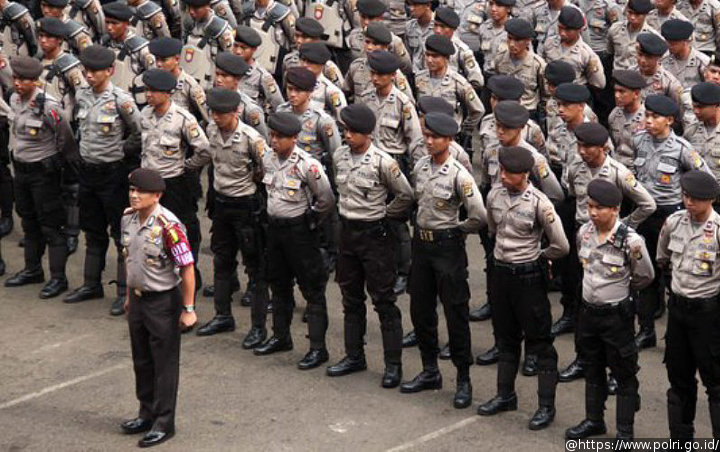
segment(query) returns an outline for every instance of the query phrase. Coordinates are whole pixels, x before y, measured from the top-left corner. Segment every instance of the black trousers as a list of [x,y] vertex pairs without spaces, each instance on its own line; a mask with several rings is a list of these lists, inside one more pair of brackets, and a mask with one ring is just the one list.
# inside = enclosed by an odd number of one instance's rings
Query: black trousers
[[154,429],[164,431],[174,430],[175,412],[177,398],[179,375],[180,337],[179,318],[182,304],[181,291],[177,287],[169,291],[157,293],[153,295],[139,297],[131,290],[130,297],[128,320],[136,385],[136,395],[140,403],[139,418],[154,421]]
[[[179,176],[172,178],[165,179],[166,185],[166,189],[161,199],[161,204],[175,214],[181,222],[185,225],[187,232],[187,236],[195,262],[197,263],[200,249],[201,235],[200,224],[197,215],[198,208],[197,203],[199,197],[197,172],[187,172]],[[200,285],[197,276],[199,272],[196,265],[196,285]]]
[[471,350],[471,340],[469,324],[469,301],[470,295],[468,281],[467,257],[464,238],[458,237],[432,242],[423,241],[415,235],[412,242],[412,262],[409,285],[411,298],[410,309],[412,322],[418,339],[423,365],[432,367],[437,365],[437,356],[439,352],[438,339],[438,318],[436,307],[439,299],[443,307],[447,325],[452,363],[459,369],[467,369],[473,361]]
[[400,364],[402,349],[402,329],[401,314],[396,304],[396,296],[393,290],[396,270],[395,263],[395,241],[385,221],[366,223],[342,220],[337,271],[336,277],[343,297],[345,350],[348,356],[358,356],[363,354],[363,341],[366,331],[367,318],[365,286],[379,317],[383,340],[385,362],[389,364]]

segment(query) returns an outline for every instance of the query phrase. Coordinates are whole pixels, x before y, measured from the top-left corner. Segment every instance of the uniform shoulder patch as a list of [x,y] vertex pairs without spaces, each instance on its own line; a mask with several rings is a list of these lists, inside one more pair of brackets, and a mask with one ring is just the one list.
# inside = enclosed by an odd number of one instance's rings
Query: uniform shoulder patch
[[312,174],[316,180],[320,179],[321,177],[320,171],[318,165],[315,163],[311,163],[308,169],[309,174]]
[[398,164],[396,161],[392,160],[390,164],[390,171],[393,177],[396,178],[400,177],[402,173]]
[[328,123],[324,125],[323,128],[325,134],[328,138],[334,136],[333,123]]
[[702,159],[698,153],[694,150],[690,150],[690,158],[696,168],[701,168],[703,163]]
[[555,220],[555,212],[552,206],[548,206],[544,208],[543,209],[543,214],[548,224],[552,224]]
[[165,22],[163,14],[159,13],[151,17],[150,22],[153,28],[159,29],[162,28]]
[[260,116],[259,112],[250,112],[248,115],[249,125],[254,126],[256,126],[260,124]]
[[191,138],[198,138],[200,135],[200,129],[197,123],[190,125],[188,128],[188,133]]
[[410,120],[412,117],[412,115],[411,106],[408,104],[404,106],[402,110],[404,119],[406,120]]
[[624,179],[627,185],[633,188],[637,185],[637,181],[635,177],[629,170]]
[[463,196],[468,197],[472,197],[474,194],[473,183],[471,180],[467,180],[462,183],[462,186]]
[[330,96],[330,100],[333,107],[339,107],[341,104],[340,94],[337,92],[332,92]]
[[128,114],[133,114],[134,112],[134,102],[129,100],[125,102],[124,102],[120,105],[121,109]]

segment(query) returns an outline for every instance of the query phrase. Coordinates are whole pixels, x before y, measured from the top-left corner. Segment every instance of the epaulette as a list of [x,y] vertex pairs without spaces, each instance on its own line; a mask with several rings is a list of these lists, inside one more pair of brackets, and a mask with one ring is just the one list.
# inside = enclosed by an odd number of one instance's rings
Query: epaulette
[[161,214],[157,215],[157,217],[158,221],[159,220],[163,227],[168,227],[172,225],[172,223],[166,218],[164,214]]

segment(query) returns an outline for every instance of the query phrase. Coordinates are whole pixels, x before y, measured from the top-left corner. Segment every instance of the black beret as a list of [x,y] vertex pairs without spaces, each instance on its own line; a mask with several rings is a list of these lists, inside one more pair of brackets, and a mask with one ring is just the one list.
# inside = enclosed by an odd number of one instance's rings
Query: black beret
[[182,41],[178,39],[170,37],[159,37],[150,41],[148,48],[153,55],[160,58],[166,58],[180,55],[183,47]]
[[555,97],[561,101],[573,103],[580,103],[587,102],[590,97],[590,93],[587,87],[583,85],[579,85],[571,83],[563,83],[556,87]]
[[535,164],[535,160],[531,152],[526,148],[515,146],[511,146],[509,147],[501,147],[499,153],[499,161],[501,165],[507,172],[515,174],[530,172]]
[[457,134],[459,127],[457,123],[453,117],[443,113],[433,112],[425,115],[425,125],[427,129],[443,137],[453,137]]
[[439,22],[453,29],[458,29],[460,22],[460,18],[456,12],[453,9],[446,6],[443,6],[436,9],[434,18],[436,22]]
[[668,41],[678,41],[690,39],[693,33],[694,29],[693,25],[690,22],[678,19],[669,19],[662,24],[661,31],[662,36]]
[[646,109],[662,116],[671,117],[669,116],[675,117],[679,112],[679,107],[675,101],[667,96],[663,95],[648,95],[645,101],[645,105]]
[[545,76],[547,81],[553,85],[558,86],[563,83],[572,83],[576,77],[576,73],[574,67],[570,64],[561,60],[554,60],[547,63],[545,71]]
[[508,20],[505,24],[505,29],[508,34],[514,37],[521,39],[529,39],[534,38],[536,34],[533,27],[531,23],[525,19],[519,18],[513,18]]
[[12,58],[10,62],[12,71],[13,74],[25,79],[37,79],[42,73],[44,68],[41,62],[34,58],[26,56],[17,56]]
[[226,89],[226,88],[215,87],[208,92],[207,99],[207,104],[210,109],[218,113],[227,113],[237,111],[237,109],[241,99],[240,94],[235,90]]
[[[254,28],[244,25],[238,25],[237,30],[236,28],[235,42],[243,43],[251,47],[259,47],[262,43],[262,39],[259,34]],[[296,25],[299,24],[299,19],[296,23]]]
[[500,6],[508,7],[512,7],[516,5],[516,0],[496,0],[495,3]]
[[376,116],[372,110],[364,104],[351,104],[341,110],[340,115],[341,120],[349,130],[358,133],[367,135],[372,133],[376,124]]
[[529,119],[529,112],[523,105],[516,101],[512,100],[505,100],[497,103],[494,109],[494,114],[496,121],[509,128],[515,129],[519,129],[525,126]]
[[64,22],[57,18],[53,17],[42,17],[38,22],[38,33],[44,33],[56,37],[65,38],[68,33],[68,28]]
[[189,6],[198,7],[205,6],[210,4],[210,0],[184,0],[187,5]]
[[369,65],[372,71],[382,74],[394,74],[399,69],[400,65],[399,59],[397,57],[394,53],[387,51],[374,51],[369,53],[367,57]]
[[152,68],[145,71],[142,76],[142,80],[148,89],[159,91],[168,92],[172,91],[176,88],[177,84],[176,78],[174,76],[171,72],[161,69],[156,68]]
[[657,56],[661,56],[668,50],[668,43],[662,38],[653,33],[643,32],[638,35],[636,39],[640,46],[640,50],[648,55]]
[[332,56],[326,44],[322,42],[312,42],[303,44],[300,48],[299,54],[300,58],[312,63],[324,65]]
[[297,135],[301,131],[302,127],[300,120],[292,113],[277,112],[270,115],[267,121],[267,126],[272,130],[285,137],[292,137]]
[[299,17],[295,23],[296,29],[305,35],[312,38],[322,38],[324,34],[324,28],[322,24],[313,18],[307,17]]
[[629,9],[636,13],[641,14],[645,14],[649,13],[653,8],[654,10],[654,6],[650,0],[629,0],[627,7]]
[[587,196],[592,199],[602,206],[607,207],[618,207],[621,203],[623,199],[623,195],[619,188],[607,180],[598,178],[591,181],[587,187]]
[[84,67],[89,70],[99,70],[111,68],[115,60],[115,51],[100,45],[95,44],[85,48],[80,53],[79,58]]
[[455,53],[455,48],[451,40],[443,35],[433,34],[426,39],[425,44],[426,49],[449,57]]
[[129,185],[143,191],[154,192],[163,192],[166,188],[166,184],[159,172],[148,168],[136,168],[129,176]]
[[359,0],[357,3],[357,8],[360,14],[369,17],[379,17],[383,15],[387,10],[387,5],[381,0]]
[[598,123],[591,122],[589,123],[581,123],[574,131],[575,135],[579,141],[586,145],[595,146],[603,146],[606,144],[609,137],[609,132],[605,127]]
[[506,75],[493,75],[488,81],[487,86],[491,93],[501,100],[519,100],[522,96],[524,92],[524,84],[518,79],[512,76]]
[[217,54],[216,59],[216,67],[231,75],[239,77],[245,75],[250,68],[249,64],[240,56],[228,51]]
[[706,105],[720,105],[720,86],[714,83],[706,82],[702,82],[695,85],[691,88],[691,94],[693,102]]
[[299,66],[288,68],[286,75],[286,80],[287,84],[292,85],[303,91],[313,91],[316,85],[317,79],[314,73],[305,67]]
[[560,24],[567,28],[574,29],[581,29],[585,23],[584,19],[583,14],[577,7],[571,6],[562,6],[560,14],[558,20],[559,24]]
[[129,22],[133,15],[132,11],[125,2],[121,1],[116,1],[103,5],[103,11],[106,17],[125,22]]
[[680,181],[682,189],[692,198],[704,200],[709,200],[717,198],[720,193],[720,188],[714,176],[703,171],[697,170],[692,170],[683,174]]
[[55,7],[64,7],[68,5],[69,4],[69,0],[42,0],[42,3],[46,3],[50,6]]
[[387,45],[391,44],[392,40],[392,35],[388,28],[380,21],[376,21],[374,22],[370,22],[366,28],[365,32],[365,36],[373,40],[382,45]]
[[647,82],[643,76],[636,70],[617,70],[613,72],[613,78],[617,84],[615,85],[620,85],[630,89],[637,90],[641,89],[647,86]]
[[440,97],[428,96],[421,96],[418,100],[417,105],[421,113],[426,114],[433,112],[437,112],[452,116],[454,115],[454,109],[452,105],[446,100]]

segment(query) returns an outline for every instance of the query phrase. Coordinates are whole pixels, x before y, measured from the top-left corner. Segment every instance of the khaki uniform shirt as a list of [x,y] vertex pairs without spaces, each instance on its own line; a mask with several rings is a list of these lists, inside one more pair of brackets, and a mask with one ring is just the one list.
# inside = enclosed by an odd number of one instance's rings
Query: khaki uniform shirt
[[[407,75],[413,72],[412,60],[403,40],[393,32],[391,43],[388,50],[396,55],[400,62],[400,70]],[[364,31],[360,28],[355,28],[350,33],[348,39],[348,46],[353,60],[366,56],[365,45],[365,36]],[[403,22],[402,27],[402,32],[404,35],[404,29],[405,25]]]
[[198,82],[186,72],[182,68],[180,74],[177,78],[177,84],[176,89],[172,94],[172,99],[174,103],[190,112],[208,123],[210,119],[206,102],[206,96],[205,92]]
[[524,92],[519,102],[530,111],[536,110],[541,99],[547,96],[547,89],[544,74],[546,66],[546,62],[538,55],[530,50],[523,60],[514,60],[507,50],[500,51],[490,65],[490,72],[494,74],[500,74],[512,76],[523,82],[524,88]]
[[[337,64],[332,60],[328,60],[324,66],[323,73],[330,81],[340,88],[342,88],[345,79]],[[299,51],[295,50],[286,55],[283,59],[283,80],[286,80],[286,75],[289,68],[302,66],[299,55]]]
[[720,125],[708,127],[703,123],[697,121],[691,125],[685,127],[684,137],[701,156],[715,176],[717,180],[720,180]]
[[576,5],[581,9],[585,17],[587,26],[583,29],[582,36],[583,40],[597,53],[603,52],[607,51],[607,45],[608,31],[611,25],[619,19],[622,14],[622,10],[618,4],[613,0],[575,0]]
[[614,158],[633,172],[634,168],[635,153],[632,142],[635,135],[643,131],[645,127],[644,121],[645,117],[645,106],[641,103],[639,109],[634,113],[627,113],[623,108],[615,107],[611,112],[608,119],[610,135],[615,147]]
[[238,90],[241,100],[238,109],[238,114],[242,121],[252,127],[262,135],[267,140],[269,136],[264,112],[261,107],[256,104],[249,96],[242,91]]
[[28,101],[24,102],[17,93],[13,93],[10,98],[10,106],[13,113],[9,116],[11,137],[14,141],[13,159],[25,163],[37,162],[53,156],[59,153],[67,154],[68,149],[75,146],[74,137],[67,118],[63,115],[62,110],[58,102],[50,96],[46,95],[41,107],[38,103],[39,89],[36,90]]
[[480,25],[478,29],[479,47],[484,56],[483,70],[487,73],[491,73],[491,66],[493,61],[499,53],[507,49],[507,34],[504,25],[500,26],[495,25],[491,18]]
[[[450,56],[449,62],[451,67],[466,78],[471,85],[477,89],[484,87],[484,76],[472,50],[455,34],[452,38],[452,42],[456,49],[454,54]],[[423,68],[426,68],[425,63],[423,60]]]
[[720,46],[720,3],[716,0],[703,0],[697,8],[693,7],[689,1],[678,2],[677,7],[689,20],[694,25],[694,36],[693,47],[700,51],[715,52]]
[[608,31],[607,48],[607,52],[614,56],[613,65],[613,70],[628,70],[633,67],[637,67],[637,43],[636,39],[639,33],[651,33],[661,37],[660,33],[645,22],[639,31],[630,31],[626,19],[612,24]]
[[703,73],[711,58],[700,52],[694,48],[691,48],[690,54],[686,60],[681,60],[668,51],[661,61],[662,67],[671,73],[677,79],[680,84],[686,91],[690,90],[692,86],[703,81]]
[[[346,95],[348,100],[353,100],[372,86],[371,75],[371,71],[366,57],[361,57],[354,60],[350,65],[342,86],[343,91]],[[415,101],[410,84],[404,74],[398,69],[395,74],[395,78],[394,85],[414,103]]]
[[254,62],[249,70],[240,80],[239,89],[247,94],[257,105],[261,106],[266,113],[271,112],[284,102],[284,98],[280,89],[272,74]]
[[597,54],[580,37],[576,43],[569,47],[565,47],[561,44],[559,34],[547,39],[541,56],[547,61],[561,60],[570,64],[575,68],[576,76],[574,83],[582,85],[590,85],[600,89],[605,87],[606,83],[606,79],[601,61]]
[[433,34],[434,21],[432,19],[426,26],[422,26],[417,19],[410,19],[405,25],[405,33],[404,40],[406,47],[409,52],[412,63],[413,71],[419,71],[425,67],[424,57],[425,55],[425,41],[429,36]]
[[323,75],[321,74],[317,79],[316,87],[311,96],[311,101],[319,108],[325,111],[336,120],[340,122],[340,112],[347,104],[345,96],[341,89],[335,85]]
[[480,29],[485,20],[486,14],[485,8],[486,8],[485,2],[481,0],[473,3],[465,8],[460,15],[461,21],[457,33],[461,40],[474,52],[480,51]]
[[[325,165],[329,160],[337,149],[342,145],[341,137],[335,120],[322,110],[310,107],[300,115],[296,115],[302,124],[302,128],[297,140],[297,146]],[[295,114],[288,101],[278,107],[277,111],[291,113]]]
[[[488,113],[483,119],[481,123],[477,134],[474,134],[473,145],[473,152],[479,155],[487,148],[499,144],[496,129],[496,121],[493,113]],[[530,144],[534,149],[545,157],[549,158],[547,151],[545,138],[539,125],[534,121],[531,118],[524,127],[521,133],[521,138]]]
[[[454,70],[448,67],[446,75],[436,78],[431,76],[429,70],[425,69],[416,74],[415,82],[417,99],[423,96],[441,97],[455,107],[455,119],[461,126],[461,130],[470,133],[477,127],[485,112],[484,106],[476,94],[474,89],[467,80]],[[463,119],[463,112],[467,113]]]
[[666,16],[661,15],[657,9],[653,9],[647,14],[646,19],[646,23],[650,26],[656,30],[660,31],[662,25],[666,21],[670,19],[677,19],[690,22],[681,11],[675,6],[670,13]]

